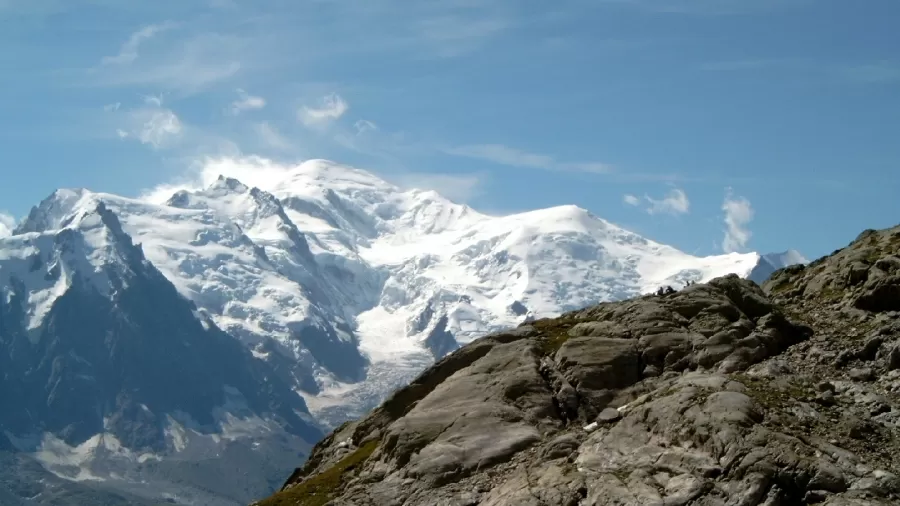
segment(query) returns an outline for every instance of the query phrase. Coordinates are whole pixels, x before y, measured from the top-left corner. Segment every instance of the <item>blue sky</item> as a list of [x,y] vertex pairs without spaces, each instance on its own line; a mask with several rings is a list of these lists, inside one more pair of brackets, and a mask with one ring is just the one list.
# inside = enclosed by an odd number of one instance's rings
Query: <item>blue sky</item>
[[900,6],[896,0],[431,0],[158,0],[150,3],[115,0],[0,0],[0,210],[19,218],[57,187],[80,187],[132,196],[184,177],[207,157],[263,156],[285,163],[311,158],[327,158],[365,168],[399,184],[429,187],[486,212],[502,213],[575,203],[615,223],[692,253],[711,254],[727,250],[768,252],[794,248],[813,258],[843,246],[865,228],[888,227],[900,222]]

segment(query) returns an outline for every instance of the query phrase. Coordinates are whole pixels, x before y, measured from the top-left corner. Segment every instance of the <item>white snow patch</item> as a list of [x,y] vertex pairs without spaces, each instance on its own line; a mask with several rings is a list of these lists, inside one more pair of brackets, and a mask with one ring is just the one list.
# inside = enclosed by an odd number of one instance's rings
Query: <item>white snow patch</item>
[[[29,325],[38,330],[47,310],[79,274],[103,293],[109,292],[108,269],[123,270],[121,247],[95,212],[100,201],[119,218],[123,230],[141,245],[147,259],[199,308],[195,314],[205,326],[217,325],[245,343],[259,360],[274,359],[257,345],[274,341],[276,350],[314,371],[323,393],[303,396],[314,413],[323,414],[373,404],[433,362],[422,343],[441,317],[447,317],[447,328],[462,345],[486,333],[515,326],[527,319],[551,316],[599,302],[617,300],[654,291],[665,284],[678,288],[690,281],[701,282],[732,272],[746,277],[760,259],[756,253],[695,257],[630,232],[575,206],[562,206],[505,216],[489,216],[448,200],[433,191],[400,188],[364,171],[318,159],[287,167],[262,158],[212,160],[203,170],[201,185],[175,193],[167,200],[153,202],[79,190],[60,190],[41,205],[37,216],[23,222],[38,232],[0,239],[0,285],[8,302],[18,295],[26,301]],[[362,353],[372,362],[366,380],[353,386],[334,382],[295,338],[305,327],[341,324],[354,331]],[[259,429],[257,420],[224,420],[237,433]],[[66,249],[54,242],[64,229],[76,234]],[[508,309],[514,302],[523,305],[527,314],[519,316]],[[348,343],[355,336],[335,327],[338,338]],[[14,294],[14,278],[26,286],[24,294]]]

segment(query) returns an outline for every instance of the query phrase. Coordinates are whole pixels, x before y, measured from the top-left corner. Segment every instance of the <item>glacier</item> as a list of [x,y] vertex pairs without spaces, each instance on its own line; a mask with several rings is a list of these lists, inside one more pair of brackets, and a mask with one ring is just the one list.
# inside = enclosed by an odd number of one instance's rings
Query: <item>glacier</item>
[[[576,206],[562,206],[502,216],[484,214],[432,191],[399,187],[363,170],[324,160],[310,160],[277,171],[264,159],[246,158],[239,174],[265,174],[242,182],[227,170],[204,184],[133,199],[81,189],[59,189],[35,207],[8,237],[0,238],[0,332],[5,314],[20,315],[24,338],[50,355],[56,348],[40,341],[57,338],[58,306],[78,293],[132,324],[157,306],[161,315],[185,314],[194,319],[189,339],[198,344],[222,331],[240,344],[247,358],[222,350],[234,370],[210,372],[224,382],[204,385],[202,408],[191,412],[192,400],[173,408],[163,401],[149,407],[134,400],[108,418],[80,427],[80,432],[49,430],[42,434],[3,433],[18,448],[29,453],[56,477],[68,480],[115,481],[142,497],[155,488],[210,504],[232,504],[227,498],[203,496],[209,477],[197,471],[190,482],[145,482],[148,466],[170,473],[184,462],[214,454],[254,455],[250,462],[281,444],[278,463],[293,461],[290,451],[305,451],[312,435],[363,413],[442,356],[484,334],[600,302],[628,298],[669,285],[676,288],[731,273],[754,279],[792,263],[806,263],[796,251],[777,255],[750,253],[697,257],[639,236]],[[160,274],[181,300],[172,300],[166,288],[155,288],[150,300],[134,301],[130,286],[156,286]],[[65,360],[81,375],[89,375],[95,363],[76,355]],[[186,367],[216,367],[191,354]],[[251,487],[235,484],[234,503]],[[293,419],[293,433],[277,427],[286,418]],[[252,385],[266,385],[266,395],[255,396]],[[242,377],[238,389],[228,374]],[[123,418],[134,415],[138,421],[129,426]],[[158,432],[149,447],[140,442]],[[259,476],[253,493],[267,483]]]
[[[22,251],[22,234],[91,225],[78,218],[101,202],[121,220],[123,230],[140,244],[146,256],[204,316],[251,348],[258,359],[275,362],[290,373],[313,413],[329,425],[364,411],[442,354],[485,333],[517,325],[527,319],[552,316],[598,302],[623,299],[668,285],[677,287],[733,272],[747,278],[763,261],[767,267],[773,262],[756,253],[696,257],[637,235],[577,207],[563,206],[503,216],[491,216],[450,201],[433,191],[401,189],[368,172],[325,160],[309,160],[287,169],[253,187],[223,175],[204,188],[177,191],[161,203],[83,190],[59,190],[35,208],[3,244],[3,251]],[[42,313],[65,288],[65,278],[52,285],[36,279],[29,282],[31,326],[38,325]],[[84,271],[102,272],[109,242],[98,238],[81,253]],[[6,263],[0,270],[0,276],[23,269]],[[93,280],[101,289],[105,282],[100,278]]]

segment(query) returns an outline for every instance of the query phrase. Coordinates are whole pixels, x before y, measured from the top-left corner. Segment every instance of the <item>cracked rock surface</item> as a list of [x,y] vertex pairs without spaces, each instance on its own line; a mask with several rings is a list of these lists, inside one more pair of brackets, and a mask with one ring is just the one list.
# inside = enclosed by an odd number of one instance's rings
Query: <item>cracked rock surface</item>
[[282,490],[259,505],[495,506],[682,505],[734,506],[815,504],[852,506],[900,504],[900,227],[865,232],[848,247],[806,266],[776,271],[763,287],[731,275],[673,293],[603,304],[482,338],[447,356],[365,418],[342,425],[315,448],[308,462],[291,476]]

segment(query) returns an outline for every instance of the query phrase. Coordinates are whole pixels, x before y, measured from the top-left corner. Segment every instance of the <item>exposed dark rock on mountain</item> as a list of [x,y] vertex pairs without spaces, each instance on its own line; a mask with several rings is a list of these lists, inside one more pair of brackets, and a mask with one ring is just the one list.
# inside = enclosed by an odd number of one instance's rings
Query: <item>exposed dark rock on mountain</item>
[[[159,490],[129,492],[130,483],[87,479],[88,483],[65,482],[60,476],[83,481],[78,472],[107,471],[110,466],[119,477],[143,472],[139,482],[164,484],[179,492],[183,486],[205,496],[212,489],[208,476],[234,475],[234,470],[217,468],[215,460],[187,443],[190,438],[226,439],[213,456],[223,458],[253,443],[265,450],[272,442],[260,442],[271,434],[284,449],[274,451],[262,471],[271,473],[283,465],[285,451],[292,458],[322,435],[302,399],[265,362],[255,359],[242,344],[199,315],[195,305],[178,294],[174,286],[145,257],[143,251],[123,230],[116,216],[101,203],[86,216],[83,228],[24,235],[14,239],[31,248],[30,269],[11,269],[0,302],[0,468],[0,504],[151,504],[138,496],[158,498]],[[26,310],[30,294],[22,279],[31,276],[53,283],[66,276],[69,283],[59,283],[61,293],[37,322]],[[217,504],[249,496],[252,489],[267,490],[266,478],[242,473],[245,482],[237,489],[225,486]],[[259,437],[248,443],[238,442],[241,433],[267,421],[284,432],[260,429]],[[82,252],[102,241],[99,253],[109,257],[98,268],[86,263]],[[52,456],[42,462],[55,469],[44,469],[33,459],[35,452]],[[158,463],[157,455],[173,456],[171,462]]]
[[[26,329],[19,299],[29,295],[12,290],[8,301],[0,301],[0,368],[5,374],[0,383],[0,404],[13,409],[0,409],[0,425],[17,435],[43,429],[59,435],[74,446],[107,429],[128,448],[158,450],[166,445],[163,433],[166,414],[181,413],[192,418],[201,427],[213,425],[212,412],[226,403],[228,386],[244,398],[251,412],[278,414],[290,430],[310,441],[317,439],[318,429],[297,414],[307,412],[303,400],[291,394],[288,385],[271,380],[269,369],[232,338],[210,324],[205,325],[195,317],[193,304],[178,295],[173,285],[143,257],[142,252],[122,230],[115,216],[101,204],[96,211],[114,242],[122,267],[105,271],[111,282],[110,295],[102,295],[89,283],[76,281],[51,307],[39,328]],[[57,265],[65,264],[66,250],[83,247],[84,236],[73,230],[64,230],[55,236],[57,251],[40,252]],[[74,271],[76,279],[87,275],[82,271]],[[293,400],[293,405],[280,404],[284,398]]]
[[280,492],[258,505],[501,506],[596,505],[884,505],[900,503],[900,253],[899,228],[865,232],[847,248],[806,266],[800,265],[776,271],[762,287],[730,275],[674,293],[600,305],[485,337],[448,355],[366,417],[340,427],[315,447],[307,463],[293,474]]
[[460,346],[451,332],[447,331],[448,318],[445,314],[438,321],[432,330],[425,339],[424,344],[435,359],[440,359],[455,350]]

